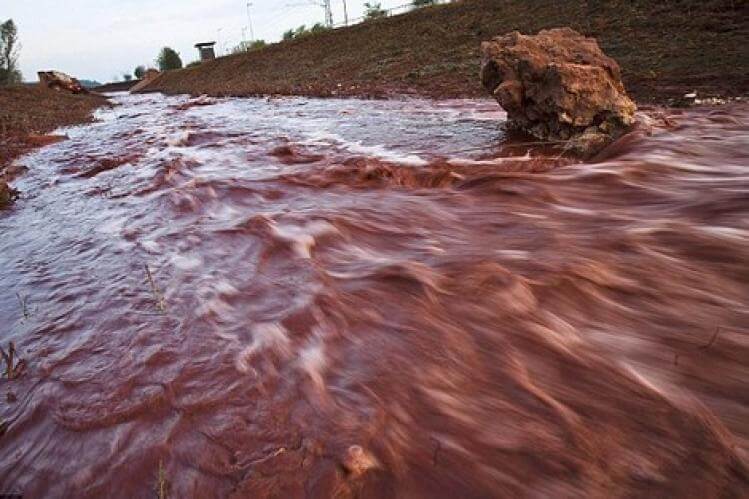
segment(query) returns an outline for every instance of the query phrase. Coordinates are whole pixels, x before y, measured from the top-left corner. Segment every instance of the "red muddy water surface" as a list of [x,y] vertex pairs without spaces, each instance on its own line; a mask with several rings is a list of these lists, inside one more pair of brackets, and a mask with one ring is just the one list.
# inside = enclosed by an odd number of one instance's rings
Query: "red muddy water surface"
[[504,115],[490,102],[223,99],[192,106],[187,97],[123,96],[93,124],[64,130],[71,138],[18,160],[30,170],[15,183],[23,197],[0,215],[0,341],[13,341],[28,366],[18,379],[1,381],[0,493],[23,492],[25,497],[155,497],[160,484],[170,497],[406,497],[748,497],[749,472],[749,105],[641,112],[642,127],[590,164],[573,163],[559,151],[509,146],[500,126]]

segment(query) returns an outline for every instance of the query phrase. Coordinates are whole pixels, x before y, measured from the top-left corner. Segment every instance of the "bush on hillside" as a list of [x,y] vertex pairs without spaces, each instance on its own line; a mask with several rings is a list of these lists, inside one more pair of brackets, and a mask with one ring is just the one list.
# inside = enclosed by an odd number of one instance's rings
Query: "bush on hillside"
[[310,35],[318,34],[329,30],[330,28],[321,23],[317,23],[310,28],[307,28],[305,24],[295,29],[290,29],[284,32],[282,39],[286,41],[289,40],[301,38]]
[[381,2],[367,2],[364,4],[365,10],[365,20],[371,20],[381,18],[387,16],[387,11],[381,8]]
[[244,41],[239,44],[232,49],[232,53],[236,54],[246,52],[263,48],[267,46],[267,41],[260,39],[250,42]]
[[179,55],[176,51],[169,47],[164,47],[161,51],[156,61],[161,71],[173,70],[174,69],[179,69],[183,67],[182,61]]

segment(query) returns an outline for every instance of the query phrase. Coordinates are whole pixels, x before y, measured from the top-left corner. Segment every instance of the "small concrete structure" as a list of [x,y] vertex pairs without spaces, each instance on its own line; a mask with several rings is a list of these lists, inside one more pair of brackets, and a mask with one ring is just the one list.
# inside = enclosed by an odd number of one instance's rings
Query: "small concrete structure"
[[215,54],[214,47],[217,42],[201,42],[203,43],[198,43],[194,46],[198,49],[201,61],[211,60],[215,59]]

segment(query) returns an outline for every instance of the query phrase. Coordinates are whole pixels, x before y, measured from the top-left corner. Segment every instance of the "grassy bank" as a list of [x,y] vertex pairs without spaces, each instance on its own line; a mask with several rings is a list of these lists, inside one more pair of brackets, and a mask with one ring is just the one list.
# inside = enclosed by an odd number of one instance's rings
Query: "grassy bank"
[[4,168],[15,158],[33,148],[48,143],[42,136],[61,126],[72,125],[91,121],[93,109],[109,103],[106,98],[96,95],[73,95],[33,86],[18,86],[14,87],[0,87],[0,176],[2,176]]
[[415,94],[436,97],[474,97],[486,95],[478,80],[481,41],[514,30],[530,33],[549,27],[568,26],[598,39],[604,51],[619,61],[630,93],[640,102],[663,102],[693,90],[712,96],[745,95],[749,90],[749,8],[745,2],[726,0],[665,0],[658,2],[635,0],[584,1],[528,0],[465,0],[450,4],[424,8],[405,14],[273,45],[263,49],[222,58],[197,67],[165,73],[148,90],[161,92],[243,96],[261,94],[384,96],[391,94]]

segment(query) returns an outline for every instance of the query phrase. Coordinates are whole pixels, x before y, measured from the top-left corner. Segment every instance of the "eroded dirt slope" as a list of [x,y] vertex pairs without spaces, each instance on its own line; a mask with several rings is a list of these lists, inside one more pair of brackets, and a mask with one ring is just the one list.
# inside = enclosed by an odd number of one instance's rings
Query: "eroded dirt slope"
[[737,95],[749,92],[749,22],[747,3],[728,0],[651,2],[614,0],[605,2],[536,0],[468,0],[422,9],[406,14],[270,46],[265,49],[219,59],[198,67],[167,73],[149,89],[173,93],[232,95],[272,94],[381,96],[396,93],[413,93],[434,97],[474,97],[486,95],[478,80],[480,42],[512,30],[533,33],[545,28],[567,26],[598,39],[604,51],[620,62],[626,87],[638,102],[664,102],[694,90],[707,95]]

